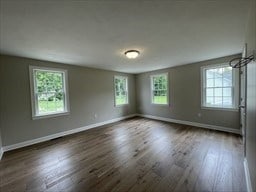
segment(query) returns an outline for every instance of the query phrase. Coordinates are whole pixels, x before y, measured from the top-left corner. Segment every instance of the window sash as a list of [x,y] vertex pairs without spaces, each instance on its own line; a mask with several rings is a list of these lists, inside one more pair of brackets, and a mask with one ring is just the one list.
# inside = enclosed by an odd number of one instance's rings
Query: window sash
[[[31,93],[32,113],[32,118],[35,119],[49,117],[54,116],[58,116],[64,114],[68,114],[69,112],[68,92],[67,79],[67,71],[62,69],[50,68],[34,66],[29,66],[30,74]],[[40,92],[38,89],[37,72],[45,72],[61,74],[61,78],[62,84],[61,88],[57,91],[50,90],[42,91]],[[63,98],[59,101],[63,101],[59,103],[63,103],[63,109],[59,110],[57,110],[61,108],[56,107],[56,100],[55,103],[55,110],[51,110],[44,112],[39,110],[39,95],[45,94],[48,95],[50,94],[55,97],[58,93],[62,94]],[[47,103],[51,101],[48,101],[47,99]]]
[[[202,72],[203,81],[202,86],[202,106],[204,107],[223,108],[223,109],[228,108],[232,109],[235,108],[235,73],[233,68],[231,71],[232,77],[232,81],[231,85],[224,85],[223,78],[224,78],[222,73],[221,78],[215,78],[215,74],[213,77],[209,78],[207,78],[207,70],[215,69],[219,69],[221,68],[222,70],[230,65],[224,64],[216,66],[210,67],[212,66],[203,67]],[[211,79],[215,82],[215,79],[222,79],[222,86],[207,86],[207,80],[208,80]],[[207,97],[212,97],[213,99],[213,103],[215,103],[215,99],[217,98],[221,98],[221,103],[220,105],[214,104],[207,104]],[[227,88],[231,89],[231,95],[229,96],[224,96],[223,89],[229,89]],[[231,104],[229,105],[225,105],[224,102],[224,98],[229,98],[227,97],[231,98]],[[215,90],[216,89],[221,89],[222,94],[220,95],[222,96],[216,96],[214,92]],[[207,93],[207,89],[213,89],[213,94],[212,96],[208,96]]]
[[[115,95],[114,93],[115,97],[114,99],[115,101],[115,106],[127,105],[129,103],[128,96],[128,77],[122,76],[114,76],[114,87]],[[118,98],[121,96],[123,96],[125,101],[122,103],[118,103]],[[116,80],[117,80],[121,81],[118,83],[118,86]],[[123,89],[120,88],[123,87]],[[122,86],[120,85],[123,84]],[[122,94],[123,93],[125,94]]]
[[[66,95],[64,91],[60,91],[62,92],[45,92],[35,93],[35,98],[36,114],[42,115],[45,114],[50,114],[54,113],[63,112],[67,111],[66,104],[65,106]],[[39,95],[44,94],[48,95],[49,94],[50,94],[55,97],[57,97],[55,96],[59,93],[61,93],[63,95],[63,99],[60,101],[63,101],[63,108],[62,110],[58,110],[45,112],[40,112],[39,101],[40,103],[39,96]],[[49,101],[47,100],[46,100],[47,102]],[[55,103],[56,105],[56,100]]]
[[[152,104],[163,105],[168,105],[169,101],[168,84],[168,73],[163,73],[165,74],[161,74],[153,75],[151,77],[151,100]],[[166,101],[157,102],[155,101],[157,96],[156,97],[154,93],[157,92],[160,94],[158,96],[162,96],[166,97],[163,99]],[[167,88],[163,88],[164,86],[163,87],[164,83],[162,82],[163,83],[156,82],[158,77],[164,77],[162,78],[166,80],[166,83],[165,87]],[[165,92],[165,94],[163,95],[161,95],[161,92]],[[158,85],[158,89],[155,88],[155,85]],[[161,86],[162,88],[160,88]]]

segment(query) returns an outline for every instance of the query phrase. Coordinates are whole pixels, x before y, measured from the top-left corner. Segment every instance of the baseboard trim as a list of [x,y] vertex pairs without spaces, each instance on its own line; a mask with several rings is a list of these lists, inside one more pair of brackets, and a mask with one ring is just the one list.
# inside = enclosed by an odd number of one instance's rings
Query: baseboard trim
[[76,133],[84,131],[90,129],[95,128],[112,123],[118,122],[119,121],[137,116],[136,114],[132,114],[132,115],[125,116],[113,119],[98,123],[93,124],[78,128],[67,131],[62,132],[54,134],[39,138],[26,141],[11,145],[5,146],[2,149],[2,153],[8,151],[24,147],[39,143],[43,142],[60,137]]
[[159,120],[167,122],[176,123],[180,124],[193,126],[203,128],[215,130],[227,132],[238,134],[242,135],[241,134],[241,131],[236,129],[225,127],[213,125],[205,124],[194,122],[179,120],[168,118],[161,117],[157,116],[147,115],[141,114],[137,114],[137,116],[143,117],[151,119]]
[[252,192],[252,188],[250,176],[248,165],[247,159],[245,157],[244,162],[244,167],[246,180],[247,192]]
[[3,148],[1,146],[0,151],[0,159],[1,161],[4,151],[3,153]]

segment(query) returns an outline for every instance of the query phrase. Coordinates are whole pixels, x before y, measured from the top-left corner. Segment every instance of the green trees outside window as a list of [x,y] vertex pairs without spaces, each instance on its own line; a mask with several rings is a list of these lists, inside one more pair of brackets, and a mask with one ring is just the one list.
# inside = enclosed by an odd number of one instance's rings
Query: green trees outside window
[[152,103],[155,104],[168,104],[168,78],[167,74],[158,74],[160,75],[155,75],[151,76],[151,80],[152,98]]
[[126,104],[128,104],[128,84],[127,77],[119,76],[115,76],[114,80],[115,92],[115,104],[116,106]]

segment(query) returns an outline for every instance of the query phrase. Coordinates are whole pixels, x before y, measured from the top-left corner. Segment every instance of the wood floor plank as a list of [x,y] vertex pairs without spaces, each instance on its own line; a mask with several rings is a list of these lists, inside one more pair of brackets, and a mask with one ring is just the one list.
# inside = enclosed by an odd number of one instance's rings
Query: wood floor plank
[[151,192],[178,191],[246,191],[245,179],[243,168],[243,145],[240,137],[236,135],[188,126],[152,120],[144,118],[133,118],[109,125],[89,130],[5,153],[0,163],[0,191],[28,191],[32,192],[43,191],[52,192],[64,191],[69,192],[88,191],[97,192],[111,191],[132,192],[147,191]]

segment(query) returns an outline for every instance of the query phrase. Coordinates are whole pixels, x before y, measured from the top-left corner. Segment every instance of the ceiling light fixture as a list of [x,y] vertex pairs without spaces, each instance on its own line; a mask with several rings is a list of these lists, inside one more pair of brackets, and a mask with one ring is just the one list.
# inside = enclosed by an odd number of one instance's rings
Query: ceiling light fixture
[[125,54],[127,58],[132,59],[134,59],[138,57],[140,53],[139,51],[135,50],[129,50],[124,53]]

